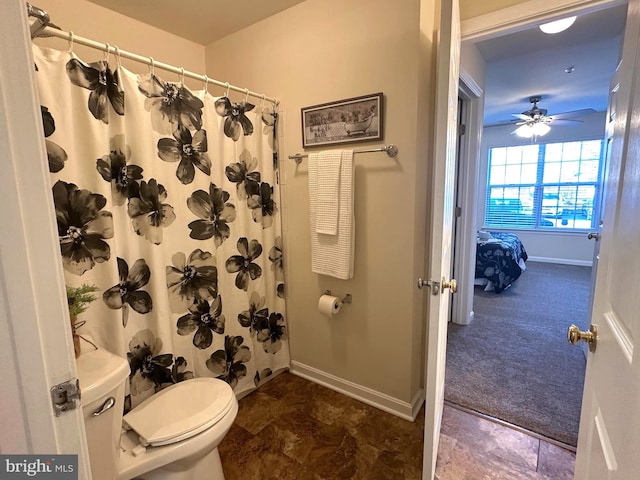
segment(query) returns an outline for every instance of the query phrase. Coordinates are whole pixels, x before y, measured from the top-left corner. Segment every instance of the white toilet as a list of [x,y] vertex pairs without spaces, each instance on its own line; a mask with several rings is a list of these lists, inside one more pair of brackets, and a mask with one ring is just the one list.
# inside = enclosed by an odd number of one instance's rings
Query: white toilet
[[130,369],[127,361],[102,349],[83,352],[77,359],[77,365],[93,480],[128,480],[135,477],[147,480],[225,480],[217,448],[237,416],[238,404],[230,386],[222,380],[210,378],[198,378],[184,381],[166,388],[149,398],[123,417],[125,385]]

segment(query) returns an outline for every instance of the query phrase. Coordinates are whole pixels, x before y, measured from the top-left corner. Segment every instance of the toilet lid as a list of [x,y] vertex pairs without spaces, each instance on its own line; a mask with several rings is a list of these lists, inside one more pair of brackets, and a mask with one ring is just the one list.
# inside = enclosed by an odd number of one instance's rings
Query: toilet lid
[[232,407],[235,401],[235,397],[230,386],[222,380],[210,378],[197,378],[187,380],[171,386],[157,393],[143,402],[133,410],[123,417],[124,422],[139,435],[142,445],[160,446],[174,443],[191,437],[209,428],[220,420]]

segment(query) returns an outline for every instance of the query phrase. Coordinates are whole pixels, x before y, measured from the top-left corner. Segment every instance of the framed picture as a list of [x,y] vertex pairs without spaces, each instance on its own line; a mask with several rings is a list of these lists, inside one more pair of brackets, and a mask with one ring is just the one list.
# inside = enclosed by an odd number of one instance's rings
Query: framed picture
[[383,139],[383,93],[377,93],[359,97],[307,107],[301,109],[302,121],[302,136],[304,148]]

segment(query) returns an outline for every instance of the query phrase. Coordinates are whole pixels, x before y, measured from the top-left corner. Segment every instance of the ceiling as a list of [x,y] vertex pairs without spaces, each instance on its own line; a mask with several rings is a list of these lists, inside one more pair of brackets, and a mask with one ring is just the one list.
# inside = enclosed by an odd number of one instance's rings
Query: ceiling
[[174,34],[202,45],[206,45],[219,39],[302,2],[302,0],[190,0],[89,0],[89,1]]
[[[485,105],[484,126],[508,123],[516,119],[510,114],[523,112],[531,107],[528,98],[535,95],[543,97],[538,107],[547,109],[549,115],[584,109],[593,109],[597,111],[606,111],[610,80],[617,66],[619,49],[626,16],[626,4],[578,16],[574,24],[566,31],[553,35],[544,34],[535,24],[531,29],[475,43],[486,62]],[[573,73],[565,73],[565,68],[574,67]]]

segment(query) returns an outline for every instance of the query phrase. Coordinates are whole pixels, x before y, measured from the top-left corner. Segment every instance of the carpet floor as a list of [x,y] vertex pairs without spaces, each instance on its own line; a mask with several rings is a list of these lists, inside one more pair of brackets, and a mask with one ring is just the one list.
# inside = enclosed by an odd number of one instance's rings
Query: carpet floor
[[566,339],[567,328],[572,322],[584,330],[588,324],[589,295],[591,284],[591,267],[586,267],[528,262],[527,269],[511,287],[502,293],[484,292],[481,287],[475,287],[474,302],[474,320],[470,325],[464,326],[450,323],[448,333],[445,397],[448,401],[505,421],[566,444],[576,446],[586,363],[585,350],[582,346],[571,346]]

